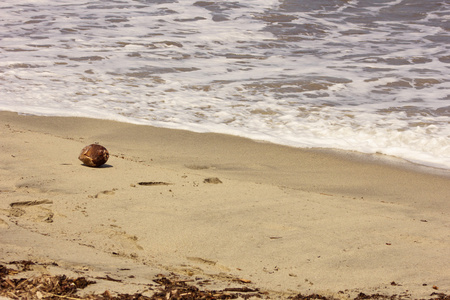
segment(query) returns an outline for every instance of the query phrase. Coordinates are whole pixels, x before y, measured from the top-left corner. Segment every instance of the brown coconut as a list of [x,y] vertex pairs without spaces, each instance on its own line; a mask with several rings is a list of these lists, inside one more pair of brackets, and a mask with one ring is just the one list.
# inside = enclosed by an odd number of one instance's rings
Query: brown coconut
[[106,163],[109,157],[109,153],[107,149],[104,147],[100,145],[96,144],[92,144],[83,148],[78,158],[86,165],[92,167],[98,167]]

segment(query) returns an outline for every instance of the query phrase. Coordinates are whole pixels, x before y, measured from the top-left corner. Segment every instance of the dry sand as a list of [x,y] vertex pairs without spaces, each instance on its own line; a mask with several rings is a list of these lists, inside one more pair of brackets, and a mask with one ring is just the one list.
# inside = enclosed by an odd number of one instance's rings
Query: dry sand
[[[14,113],[0,112],[0,262],[6,264],[13,261],[28,260],[37,262],[32,271],[37,274],[63,274],[96,278],[97,284],[88,286],[83,293],[96,292],[143,293],[150,296],[157,286],[152,280],[158,274],[175,274],[207,289],[245,286],[267,292],[267,297],[285,299],[292,295],[317,293],[341,298],[352,297],[359,293],[404,294],[414,299],[427,298],[434,292],[450,294],[450,175],[445,172],[430,172],[388,157],[338,153],[321,150],[303,150],[219,134],[204,134],[81,118],[20,116]],[[97,142],[109,149],[111,157],[101,169],[84,166],[77,158],[83,146]],[[219,178],[222,183],[207,183],[205,178]],[[140,181],[166,184],[139,185]],[[106,280],[108,276],[122,282]]]

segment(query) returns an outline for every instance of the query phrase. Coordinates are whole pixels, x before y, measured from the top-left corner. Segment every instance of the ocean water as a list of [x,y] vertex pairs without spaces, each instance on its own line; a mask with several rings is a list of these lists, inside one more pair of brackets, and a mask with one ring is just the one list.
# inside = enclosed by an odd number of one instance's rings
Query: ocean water
[[47,116],[79,116],[203,132],[218,132],[298,147],[330,148],[391,155],[416,163],[450,170],[450,3],[445,0],[250,0],[243,1],[139,0],[1,0],[0,8],[0,110]]

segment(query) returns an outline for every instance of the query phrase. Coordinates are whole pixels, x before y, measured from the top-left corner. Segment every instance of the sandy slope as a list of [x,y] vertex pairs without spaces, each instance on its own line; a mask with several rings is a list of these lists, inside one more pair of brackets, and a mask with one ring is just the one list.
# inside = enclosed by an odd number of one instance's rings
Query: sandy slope
[[[25,258],[44,263],[34,272],[55,274],[64,273],[95,278],[109,276],[123,280],[120,284],[106,280],[89,287],[87,291],[143,292],[157,273],[175,273],[197,282],[211,280],[204,288],[239,286],[257,287],[277,297],[317,292],[342,296],[358,293],[411,294],[413,298],[429,296],[437,286],[440,292],[450,293],[450,261],[448,257],[450,246],[450,180],[448,176],[418,172],[380,162],[374,157],[295,149],[220,134],[202,134],[88,119],[18,116],[14,113],[0,112],[0,260],[4,263]],[[111,158],[103,168],[84,167],[76,158],[83,146],[97,141],[110,150]],[[222,183],[207,183],[206,178],[219,178]],[[140,185],[141,181],[158,184]],[[44,264],[55,261],[57,266]]]

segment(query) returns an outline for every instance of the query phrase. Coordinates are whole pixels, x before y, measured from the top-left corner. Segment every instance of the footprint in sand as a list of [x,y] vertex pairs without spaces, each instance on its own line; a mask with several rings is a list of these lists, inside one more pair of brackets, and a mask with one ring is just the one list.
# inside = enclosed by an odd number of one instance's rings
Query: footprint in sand
[[213,267],[222,271],[230,271],[230,268],[227,267],[218,263],[217,262],[212,260],[206,259],[199,257],[186,257],[189,261],[203,265],[207,265],[208,266]]
[[48,208],[40,206],[42,205],[53,204],[53,201],[46,199],[44,200],[24,201],[14,202],[10,203],[9,216],[14,217],[21,217],[25,215],[31,220],[36,222],[37,221],[52,223],[54,215],[53,211]]
[[104,196],[110,196],[115,194],[115,191],[119,190],[115,188],[111,190],[108,190],[102,191],[98,193],[94,196],[89,196],[89,198],[100,198]]
[[[108,226],[102,224],[102,225],[93,232],[107,238],[105,239],[101,238],[96,240],[93,244],[96,248],[103,249],[103,251],[112,253],[112,254],[135,259],[139,256],[136,254],[145,249],[138,243],[139,238],[135,235],[129,234],[118,226],[112,224]],[[100,244],[98,243],[100,240],[104,240]]]

